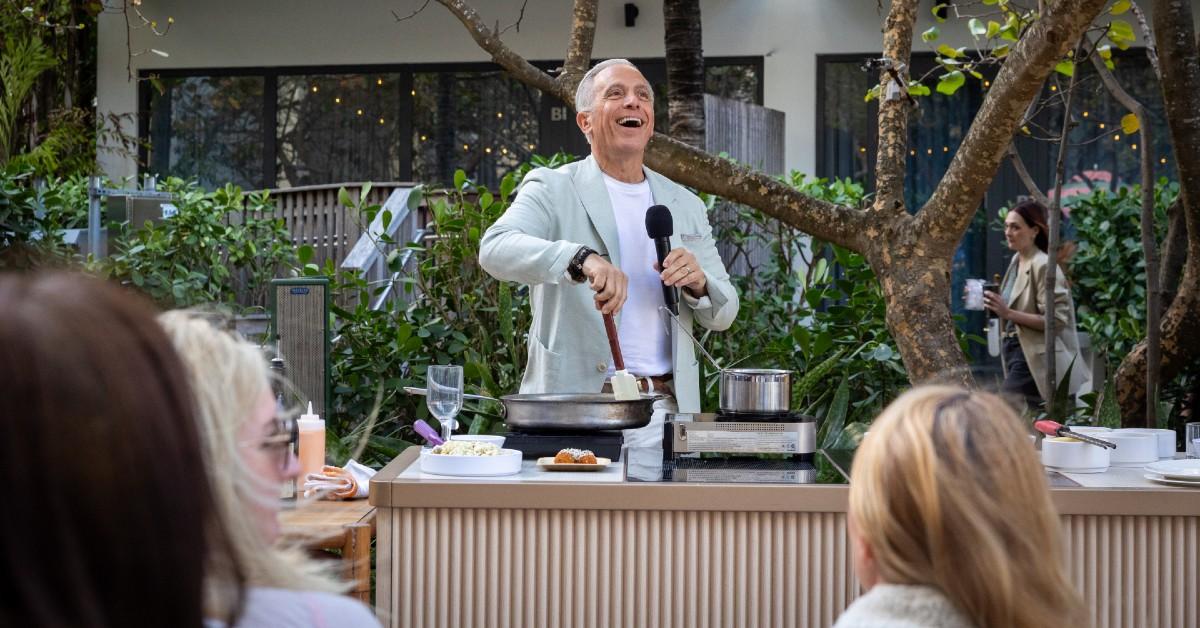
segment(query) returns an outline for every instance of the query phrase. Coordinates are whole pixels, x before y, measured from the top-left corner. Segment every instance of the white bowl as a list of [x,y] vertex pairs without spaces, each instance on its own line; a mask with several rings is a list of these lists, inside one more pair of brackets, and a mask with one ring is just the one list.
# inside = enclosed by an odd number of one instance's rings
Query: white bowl
[[1124,430],[1115,430],[1097,436],[1115,444],[1117,449],[1111,450],[1111,464],[1117,466],[1141,466],[1158,460],[1159,445],[1157,436],[1152,434],[1131,432]]
[[1176,452],[1176,434],[1173,430],[1149,428],[1128,428],[1117,431],[1122,432],[1152,434],[1158,438],[1158,458],[1173,458]]
[[1042,461],[1044,465],[1062,471],[1080,473],[1094,473],[1106,471],[1110,463],[1110,449],[1085,443],[1077,440],[1058,437],[1048,437],[1042,440]]
[[503,447],[506,437],[502,435],[452,435],[450,440],[455,441],[480,442],[493,444],[499,447]]
[[492,456],[467,456],[434,454],[428,449],[423,449],[420,458],[421,472],[440,475],[470,477],[487,477],[511,475],[520,473],[522,464],[522,452],[514,449],[502,449],[500,455]]

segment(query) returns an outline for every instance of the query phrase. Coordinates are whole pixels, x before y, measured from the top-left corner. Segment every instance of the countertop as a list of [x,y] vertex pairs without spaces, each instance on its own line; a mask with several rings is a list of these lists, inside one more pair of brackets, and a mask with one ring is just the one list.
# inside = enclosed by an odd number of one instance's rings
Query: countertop
[[[844,512],[847,504],[848,484],[728,484],[639,482],[626,480],[624,463],[615,462],[604,471],[569,473],[543,471],[532,461],[525,461],[519,475],[489,478],[465,478],[423,474],[419,469],[419,448],[405,450],[371,480],[370,503],[383,508],[542,508],[599,510],[645,510],[755,512]],[[1113,467],[1106,473],[1061,475],[1079,486],[1064,486],[1051,475],[1051,496],[1060,514],[1186,516],[1200,515],[1200,489],[1167,486],[1144,479],[1142,469]]]

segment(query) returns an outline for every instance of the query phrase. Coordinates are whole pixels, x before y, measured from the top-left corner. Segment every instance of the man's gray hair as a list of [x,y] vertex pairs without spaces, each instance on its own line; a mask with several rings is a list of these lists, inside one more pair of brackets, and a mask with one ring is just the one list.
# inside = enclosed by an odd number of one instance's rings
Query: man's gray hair
[[633,63],[625,59],[608,59],[597,64],[588,71],[578,85],[575,98],[575,107],[577,112],[587,112],[593,108],[595,94],[595,78],[603,70],[616,65],[626,65],[638,70]]

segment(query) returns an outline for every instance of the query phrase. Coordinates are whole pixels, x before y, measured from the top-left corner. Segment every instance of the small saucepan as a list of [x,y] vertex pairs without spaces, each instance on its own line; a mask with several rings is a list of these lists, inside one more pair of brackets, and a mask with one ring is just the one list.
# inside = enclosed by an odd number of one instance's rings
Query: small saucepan
[[720,371],[719,406],[722,413],[747,414],[782,414],[790,411],[791,389],[791,377],[792,371],[783,369],[723,368],[717,362],[683,325],[669,309],[660,307],[676,324],[679,330],[687,336],[714,367]]

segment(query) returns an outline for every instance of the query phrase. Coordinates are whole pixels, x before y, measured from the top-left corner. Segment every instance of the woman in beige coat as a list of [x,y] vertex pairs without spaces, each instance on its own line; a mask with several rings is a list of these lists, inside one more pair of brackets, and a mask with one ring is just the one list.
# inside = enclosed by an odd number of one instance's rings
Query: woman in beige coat
[[[1046,271],[1049,261],[1046,251],[1048,243],[1045,208],[1037,201],[1027,201],[1012,207],[1005,220],[1005,235],[1008,246],[1016,252],[1004,277],[1000,293],[985,292],[985,306],[1002,319],[1002,355],[1005,377],[1002,389],[1005,393],[1024,397],[1031,407],[1036,407],[1054,394],[1054,389],[1046,387],[1045,366],[1046,343],[1044,329]],[[1053,308],[1056,323],[1054,349],[1057,382],[1061,382],[1069,369],[1071,376],[1069,390],[1074,396],[1091,391],[1090,367],[1081,358],[1077,336],[1073,302],[1064,272],[1060,267],[1056,273]]]

